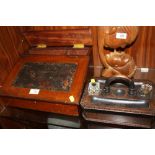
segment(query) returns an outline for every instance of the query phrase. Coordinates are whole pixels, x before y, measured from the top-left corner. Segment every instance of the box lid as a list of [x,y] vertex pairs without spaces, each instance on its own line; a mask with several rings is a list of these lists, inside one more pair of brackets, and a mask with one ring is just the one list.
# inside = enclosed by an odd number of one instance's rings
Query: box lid
[[92,44],[92,40],[91,31],[90,29],[86,29],[70,30],[66,29],[68,30],[57,30],[33,31],[28,31],[23,33],[24,36],[31,47],[35,47],[39,44],[44,44],[48,47],[55,46],[73,46],[75,44],[84,44],[86,46],[91,46]]

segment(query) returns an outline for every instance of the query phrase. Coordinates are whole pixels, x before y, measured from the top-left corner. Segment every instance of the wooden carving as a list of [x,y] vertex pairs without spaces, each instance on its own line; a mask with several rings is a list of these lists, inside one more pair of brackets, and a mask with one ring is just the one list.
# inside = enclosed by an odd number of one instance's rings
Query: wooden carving
[[[135,62],[134,61],[132,57],[128,54],[124,52],[125,47],[132,44],[135,40],[138,34],[138,27],[132,26],[106,26],[104,27],[99,27],[98,29],[99,49],[99,53],[101,61],[103,64],[105,68],[102,73],[102,76],[106,77],[119,76],[124,76],[130,78],[134,75],[136,68]],[[123,34],[123,32],[126,36],[126,38],[117,38],[116,36],[118,33]],[[107,47],[114,50],[113,52],[106,53],[104,48]],[[121,51],[117,51],[117,49],[120,49],[121,47]]]

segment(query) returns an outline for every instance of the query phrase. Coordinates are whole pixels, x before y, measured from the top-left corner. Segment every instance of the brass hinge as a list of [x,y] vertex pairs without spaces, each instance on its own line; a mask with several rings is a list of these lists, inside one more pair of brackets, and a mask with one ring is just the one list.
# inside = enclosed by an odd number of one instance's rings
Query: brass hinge
[[46,48],[48,46],[45,44],[39,44],[38,43],[37,48]]
[[73,48],[84,48],[84,44],[75,44],[74,43]]

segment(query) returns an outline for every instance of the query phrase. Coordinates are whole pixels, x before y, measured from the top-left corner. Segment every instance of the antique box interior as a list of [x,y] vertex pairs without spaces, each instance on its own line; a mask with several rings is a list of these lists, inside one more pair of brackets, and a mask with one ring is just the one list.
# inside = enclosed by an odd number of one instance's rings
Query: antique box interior
[[[81,90],[83,85],[83,81],[86,75],[87,70],[88,60],[87,58],[81,58],[77,57],[73,58],[64,56],[55,56],[51,57],[47,56],[40,56],[36,55],[38,56],[27,56],[25,57],[20,59],[6,80],[1,90],[1,94],[8,96],[23,98],[25,98],[43,100],[55,102],[59,102],[70,103],[69,97],[72,96],[75,98],[74,103],[78,103],[80,98]],[[30,92],[33,89],[37,89],[39,90],[38,94],[34,94]]]

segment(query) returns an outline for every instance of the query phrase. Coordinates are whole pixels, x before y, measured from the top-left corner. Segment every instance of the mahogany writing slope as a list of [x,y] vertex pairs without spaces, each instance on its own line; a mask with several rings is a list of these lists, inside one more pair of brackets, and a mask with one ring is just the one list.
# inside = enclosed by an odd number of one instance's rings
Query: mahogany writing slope
[[[0,89],[0,94],[5,104],[5,105],[13,107],[23,108],[42,111],[75,116],[79,116],[79,104],[81,97],[87,73],[87,68],[88,70],[90,48],[82,48],[82,49],[70,47],[52,47],[53,43],[52,37],[56,35],[55,32],[49,31],[41,32],[25,32],[24,36],[29,44],[30,48],[25,55],[21,56],[21,57],[17,62],[7,78]],[[76,33],[75,35],[75,39],[73,39],[72,44],[76,41]],[[85,33],[80,33],[85,36]],[[88,43],[85,41],[86,45]],[[68,43],[71,44],[71,42]]]

